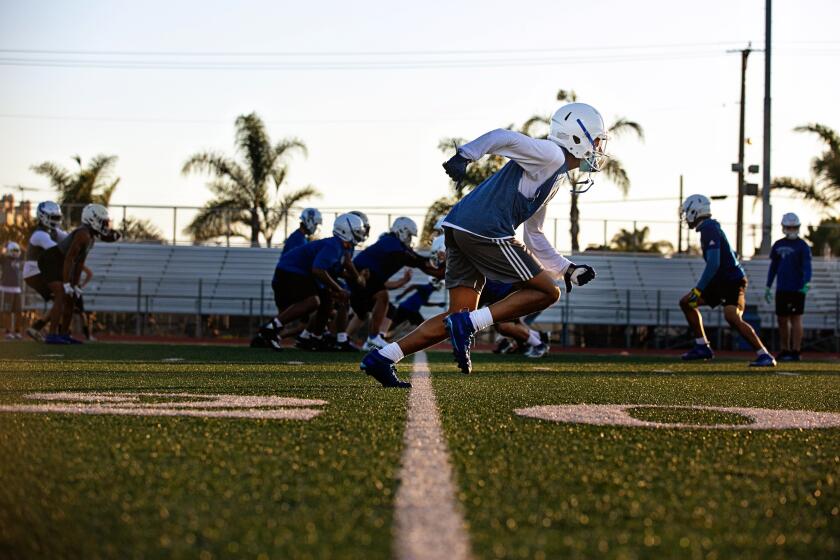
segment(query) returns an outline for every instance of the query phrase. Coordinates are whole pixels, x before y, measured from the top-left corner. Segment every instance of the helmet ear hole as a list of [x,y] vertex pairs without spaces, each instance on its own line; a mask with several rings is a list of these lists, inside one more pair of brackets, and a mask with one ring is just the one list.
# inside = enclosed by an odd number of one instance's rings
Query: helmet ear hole
[[575,144],[580,144],[581,142],[581,140],[579,136],[573,135],[572,138]]

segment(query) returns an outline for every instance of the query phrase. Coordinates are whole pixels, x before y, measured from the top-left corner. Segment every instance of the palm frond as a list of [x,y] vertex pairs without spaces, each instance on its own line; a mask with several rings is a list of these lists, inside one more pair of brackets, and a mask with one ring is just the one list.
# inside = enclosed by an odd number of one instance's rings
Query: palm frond
[[556,97],[557,101],[570,102],[577,102],[577,93],[573,90],[569,90],[559,89]]
[[321,193],[314,187],[310,185],[292,192],[285,195],[270,209],[264,212],[264,221],[263,234],[270,243],[274,233],[279,225],[287,220],[291,210],[301,202],[309,198],[316,197],[320,197]]
[[71,180],[71,175],[66,169],[55,163],[51,162],[44,162],[36,166],[31,167],[32,171],[49,179],[53,187],[60,192],[64,190]]
[[430,245],[434,233],[433,229],[438,220],[449,212],[457,200],[451,197],[443,197],[434,201],[429,207],[425,216],[422,230],[419,242],[421,246]]
[[634,133],[639,140],[644,141],[644,131],[642,126],[637,122],[620,116],[608,129],[608,134],[612,137],[618,138],[629,133]]
[[617,186],[624,196],[627,196],[630,186],[630,180],[627,172],[620,160],[616,158],[609,158],[601,172],[605,177]]
[[[551,121],[551,117],[544,115],[533,115],[524,122],[520,129],[522,133],[536,138],[535,128],[539,126],[549,126]],[[543,138],[548,137],[545,135],[539,136]]]
[[771,190],[786,190],[794,193],[801,198],[825,209],[830,209],[832,205],[831,200],[827,199],[814,183],[803,181],[799,179],[788,177],[774,178],[771,184]]
[[248,181],[247,176],[243,168],[235,161],[221,154],[210,152],[196,153],[188,159],[184,164],[182,168],[182,174],[186,175],[193,172],[207,173],[222,178],[227,178],[236,184],[241,188],[248,188]]
[[831,151],[836,152],[840,151],[840,135],[834,130],[828,126],[817,123],[809,123],[809,124],[798,126],[794,128],[794,131],[799,132],[809,132],[818,136],[828,147]]
[[245,232],[245,227],[250,227],[250,216],[235,201],[215,199],[207,203],[196,215],[183,231],[192,237],[194,241],[201,242],[229,235],[249,239],[250,235]]

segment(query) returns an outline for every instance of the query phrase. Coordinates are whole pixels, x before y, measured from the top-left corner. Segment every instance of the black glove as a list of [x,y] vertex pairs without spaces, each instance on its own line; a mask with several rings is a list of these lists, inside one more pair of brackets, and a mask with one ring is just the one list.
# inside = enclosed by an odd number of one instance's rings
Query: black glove
[[118,241],[122,238],[122,234],[116,230],[110,230],[106,233],[101,235],[100,239],[105,242],[114,242]]
[[466,176],[467,165],[472,161],[457,153],[454,156],[444,163],[442,165],[447,175],[453,180],[460,183]]
[[[591,281],[596,277],[596,273],[594,269],[587,265],[580,265],[570,264],[564,275],[564,279],[567,293],[571,292],[573,284],[580,286],[583,286]],[[576,271],[580,271],[576,275]]]

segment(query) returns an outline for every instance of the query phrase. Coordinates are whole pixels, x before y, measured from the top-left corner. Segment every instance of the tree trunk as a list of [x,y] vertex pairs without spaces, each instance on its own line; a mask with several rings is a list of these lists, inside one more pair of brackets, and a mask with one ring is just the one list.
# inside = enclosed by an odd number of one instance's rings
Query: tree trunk
[[259,247],[260,245],[259,239],[260,229],[260,223],[258,211],[258,208],[254,207],[251,211],[251,247]]
[[579,221],[578,194],[573,193],[571,194],[570,225],[571,247],[572,252],[579,252],[579,241],[578,237],[579,233]]

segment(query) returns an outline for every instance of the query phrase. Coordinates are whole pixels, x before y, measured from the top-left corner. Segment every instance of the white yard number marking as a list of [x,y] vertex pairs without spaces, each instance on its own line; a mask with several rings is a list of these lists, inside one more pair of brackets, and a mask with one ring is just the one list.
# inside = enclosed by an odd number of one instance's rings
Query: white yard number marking
[[0,405],[0,412],[56,413],[75,414],[147,416],[176,416],[222,418],[311,420],[323,412],[318,406],[326,405],[328,401],[270,396],[217,395],[182,393],[158,393],[154,392],[132,393],[106,393],[58,392],[27,394],[25,398],[41,402],[37,404]]
[[[548,405],[513,410],[517,415],[558,422],[608,426],[698,429],[766,430],[771,429],[804,429],[840,427],[840,413],[734,407],[700,406],[675,405],[671,406],[637,404],[597,405],[581,404],[577,405]],[[753,422],[744,424],[714,424],[708,425],[647,421],[633,418],[628,411],[635,408],[655,408],[690,409],[738,414],[748,418]]]

